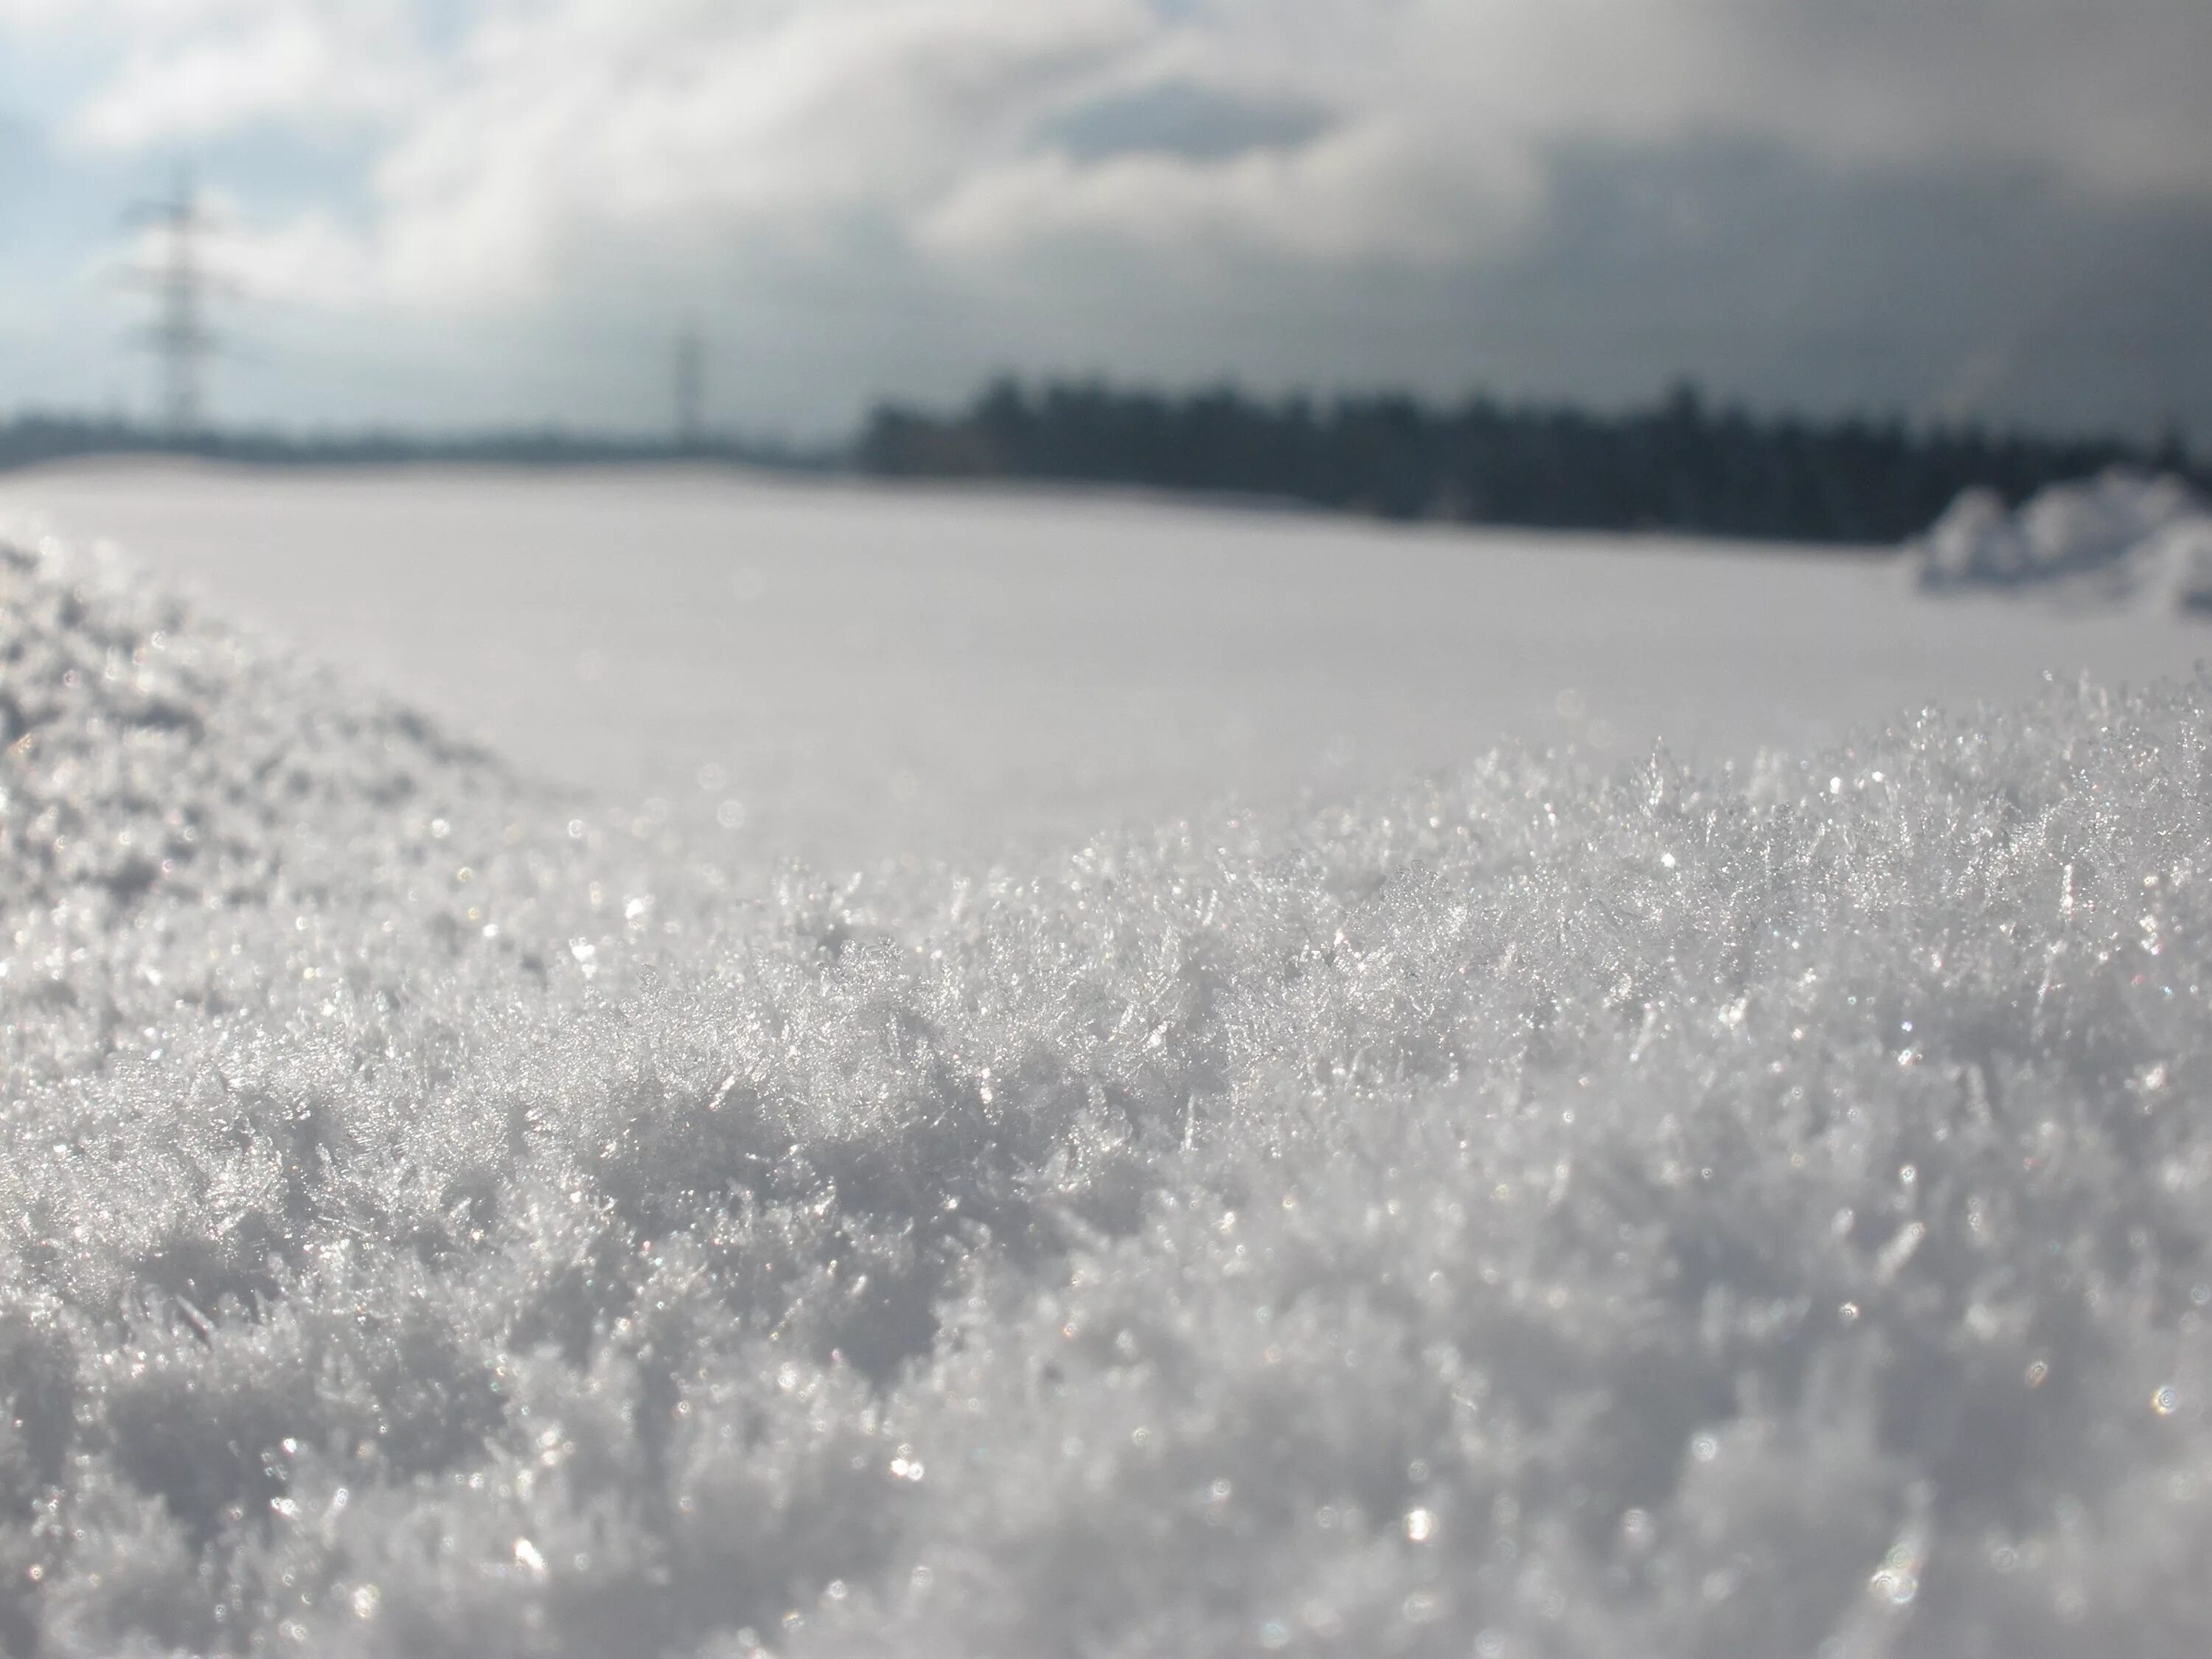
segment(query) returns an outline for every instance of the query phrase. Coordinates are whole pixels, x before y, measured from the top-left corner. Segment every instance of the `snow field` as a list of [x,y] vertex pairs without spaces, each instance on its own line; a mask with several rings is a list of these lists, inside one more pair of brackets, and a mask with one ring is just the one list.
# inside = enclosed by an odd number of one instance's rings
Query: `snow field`
[[534,775],[691,822],[726,857],[795,856],[832,871],[903,859],[1024,861],[1082,842],[1100,827],[1202,819],[1226,798],[1274,806],[1371,794],[1511,742],[1577,748],[1606,765],[1650,753],[1656,739],[1702,766],[1824,749],[1917,706],[2010,705],[2036,695],[2045,671],[2116,684],[2186,674],[2208,649],[2205,628],[2176,611],[2074,602],[2068,585],[1932,605],[1892,550],[1846,556],[1679,539],[1394,526],[1317,514],[1267,514],[1106,495],[882,487],[690,469],[549,474],[428,469],[334,473],[119,462],[0,477],[0,512],[39,513],[64,541],[117,538],[161,581],[262,638],[287,641]]
[[2063,687],[2012,714],[1919,714],[1854,746],[1733,774],[1637,761],[1603,774],[1516,753],[1300,817],[1222,816],[981,869],[939,865],[835,882],[570,802],[327,674],[245,643],[124,571],[42,548],[0,562],[0,1644],[28,1654],[1024,1655],[2197,1654],[2212,1634],[2211,1337],[2207,683],[2124,695]]

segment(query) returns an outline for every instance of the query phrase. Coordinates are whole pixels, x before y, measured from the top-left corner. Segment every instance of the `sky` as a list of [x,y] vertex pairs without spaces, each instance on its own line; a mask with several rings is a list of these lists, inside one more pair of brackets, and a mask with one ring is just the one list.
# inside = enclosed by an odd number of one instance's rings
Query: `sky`
[[1001,371],[1279,391],[1388,386],[1613,404],[1646,400],[1682,376],[1758,407],[2145,431],[2168,419],[2212,438],[2212,4],[2175,0],[0,0],[0,406],[150,411],[154,374],[139,342],[155,234],[128,216],[187,167],[216,223],[205,252],[225,280],[210,402],[216,419],[305,426],[561,424],[647,431],[672,419],[674,340],[689,325],[706,341],[709,418],[754,435],[829,436],[879,398],[951,402]]

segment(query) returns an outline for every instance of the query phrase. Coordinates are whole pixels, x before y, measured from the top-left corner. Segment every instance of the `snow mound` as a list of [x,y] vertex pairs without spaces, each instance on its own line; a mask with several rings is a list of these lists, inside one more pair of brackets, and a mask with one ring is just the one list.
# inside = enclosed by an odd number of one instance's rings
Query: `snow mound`
[[1942,590],[1972,587],[2053,587],[2093,600],[2137,599],[2190,611],[2212,611],[2212,509],[2184,481],[2170,477],[2150,478],[2114,469],[2086,482],[2046,488],[2014,512],[1994,489],[1970,489],[1910,549],[1923,587]]
[[2198,1655],[2212,1638],[2212,684],[2117,696],[2081,687],[2012,714],[1921,715],[1856,747],[1739,776],[1511,756],[1294,821],[1240,816],[1099,839],[1019,866],[855,877],[718,870],[652,823],[580,814],[417,720],[52,550],[0,556],[0,982],[7,1073],[0,1140],[0,1640],[12,1654],[624,1655]]

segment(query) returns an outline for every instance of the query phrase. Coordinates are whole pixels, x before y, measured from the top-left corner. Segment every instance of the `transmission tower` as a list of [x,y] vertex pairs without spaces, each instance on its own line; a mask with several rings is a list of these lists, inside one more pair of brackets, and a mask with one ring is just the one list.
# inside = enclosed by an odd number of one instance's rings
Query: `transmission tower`
[[702,333],[696,323],[686,323],[678,336],[673,354],[675,437],[678,449],[688,452],[697,448],[702,437],[705,371],[705,348]]
[[204,367],[218,343],[205,319],[211,283],[201,258],[200,240],[210,227],[209,216],[201,207],[188,171],[179,167],[169,198],[136,209],[131,222],[153,226],[158,234],[154,264],[139,274],[155,295],[155,319],[140,337],[156,356],[161,374],[163,423],[172,439],[187,438],[199,428],[204,409]]

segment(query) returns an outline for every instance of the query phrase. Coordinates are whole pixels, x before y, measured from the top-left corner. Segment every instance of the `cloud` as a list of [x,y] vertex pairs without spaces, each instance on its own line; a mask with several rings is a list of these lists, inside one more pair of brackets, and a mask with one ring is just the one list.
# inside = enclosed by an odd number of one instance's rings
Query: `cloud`
[[[114,164],[196,149],[211,157],[327,152],[331,188],[244,203],[228,254],[257,296],[462,330],[526,313],[605,323],[628,307],[642,328],[672,305],[760,319],[805,312],[822,353],[849,349],[830,317],[880,312],[943,338],[895,342],[882,361],[1037,348],[1113,362],[1141,356],[1136,312],[1240,319],[1194,337],[1255,341],[1270,316],[1333,317],[1348,363],[1431,296],[1555,257],[1577,205],[1563,198],[1561,155],[1670,156],[1724,143],[1800,158],[1809,178],[2014,168],[2085,199],[2212,201],[2212,107],[2197,84],[2212,53],[2212,8],[2200,0],[0,0],[0,38],[26,63],[68,60],[72,92],[47,146]],[[1259,343],[1231,363],[1296,356]],[[1754,232],[1701,198],[1715,225]]]
[[1701,89],[1722,118],[1711,123],[1791,140],[1830,157],[1895,161],[2016,159],[2043,164],[2070,179],[2114,190],[2212,194],[2212,106],[2203,96],[2203,65],[2212,62],[2212,9],[2195,0],[1676,0],[1694,5],[1714,49]]
[[1048,119],[1037,129],[1039,138],[1079,164],[1131,155],[1164,155],[1200,163],[1223,161],[1259,151],[1296,149],[1326,131],[1333,123],[1323,108],[1293,100],[1245,98],[1192,82],[1170,79],[1104,97]]
[[975,173],[916,222],[921,245],[951,259],[1008,259],[1066,241],[1101,244],[1212,264],[1258,251],[1345,267],[1385,262],[1442,263],[1504,244],[1532,204],[1535,178],[1521,151],[1499,152],[1497,166],[1449,167],[1433,166],[1433,136],[1413,121],[1385,118],[1343,126],[1303,145],[1253,147],[1231,155],[1199,157],[1139,149],[1085,161],[1053,149]]
[[307,131],[376,115],[399,118],[433,94],[434,62],[422,30],[427,0],[0,0],[0,29],[11,29],[30,45],[96,64],[91,86],[64,119],[58,137],[70,145],[91,152],[126,153],[212,138],[255,126]]
[[[2189,0],[757,0],[726,6],[679,0],[0,0],[0,21],[125,42],[67,126],[76,143],[135,152],[247,131],[364,124],[377,132],[371,201],[349,258],[295,264],[333,275],[333,297],[378,293],[398,305],[462,307],[555,291],[579,244],[627,237],[647,252],[712,227],[805,245],[866,218],[935,257],[1006,258],[1068,240],[1185,249],[1273,247],[1289,258],[1347,263],[1462,258],[1509,246],[1523,226],[1537,158],[1547,146],[1587,138],[1662,143],[1709,132],[1768,137],[1850,161],[1970,156],[2029,159],[2103,185],[2212,191],[2212,117],[2191,66],[2212,61],[2212,9]],[[334,246],[332,226],[310,215],[301,234]]]

